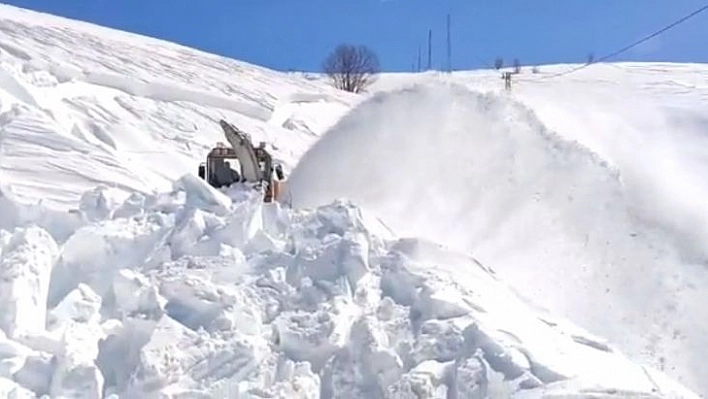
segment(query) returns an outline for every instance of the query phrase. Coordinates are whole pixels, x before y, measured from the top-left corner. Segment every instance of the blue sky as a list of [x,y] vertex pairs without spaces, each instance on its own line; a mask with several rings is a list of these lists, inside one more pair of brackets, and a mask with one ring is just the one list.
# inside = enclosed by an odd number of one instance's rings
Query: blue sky
[[[451,14],[452,64],[454,69],[469,69],[483,67],[481,61],[492,63],[495,57],[501,56],[510,61],[517,56],[525,65],[564,62],[584,62],[588,53],[593,52],[599,57],[640,38],[670,23],[704,4],[704,0],[477,0],[192,0],[0,0],[5,3],[95,23],[172,41],[200,49],[276,69],[318,70],[326,54],[339,43],[344,42],[367,45],[377,53],[383,70],[392,71],[411,70],[416,63],[418,45],[422,49],[423,67],[427,64],[427,29],[433,29],[433,68],[443,68],[447,65],[445,24],[447,12]],[[708,62],[708,48],[704,40],[708,35],[708,11],[621,56],[616,60],[696,62]]]

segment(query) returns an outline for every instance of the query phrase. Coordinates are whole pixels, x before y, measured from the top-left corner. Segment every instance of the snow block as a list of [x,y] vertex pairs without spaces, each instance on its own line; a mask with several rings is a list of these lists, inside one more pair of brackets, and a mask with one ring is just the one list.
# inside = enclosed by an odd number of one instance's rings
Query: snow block
[[[512,380],[521,376],[530,369],[531,365],[526,357],[517,351],[507,347],[496,341],[490,337],[476,324],[472,324],[465,328],[462,334],[464,337],[464,350],[468,353],[475,353],[479,348],[483,353],[484,359],[490,366],[494,370],[504,375],[506,379]],[[544,379],[534,372],[535,375],[545,382],[549,382],[563,377],[556,375]]]
[[282,355],[278,357],[272,379],[272,384],[263,388],[252,388],[248,392],[260,397],[285,398],[320,399],[320,377],[312,371],[309,363],[305,362],[295,362]]
[[52,378],[50,390],[52,397],[66,397],[92,399],[102,398],[103,392],[104,378],[96,364],[99,352],[99,341],[105,337],[99,324],[90,324],[70,322],[64,330],[62,341],[64,350],[57,357],[57,366]]
[[92,190],[85,192],[80,199],[79,209],[89,221],[99,221],[111,218],[113,213],[125,200],[126,195],[123,191],[101,185]]
[[24,388],[15,382],[8,378],[0,377],[0,397],[4,398],[21,399],[35,399],[36,395],[32,392]]
[[385,394],[385,398],[389,399],[408,398],[413,398],[448,399],[448,388],[445,382],[445,364],[434,361],[426,361],[405,374],[396,382],[388,387]]
[[12,378],[13,375],[22,368],[28,357],[32,353],[31,349],[21,344],[8,339],[0,329],[0,377]]
[[392,344],[399,340],[391,339],[384,328],[371,316],[357,320],[351,328],[351,338],[354,352],[358,358],[360,365],[360,372],[365,380],[378,385],[383,392],[405,372],[403,362]]
[[489,397],[487,371],[485,363],[476,357],[469,357],[456,362],[452,375],[452,381],[449,399],[485,399]]
[[50,392],[51,379],[56,367],[53,355],[41,352],[32,352],[26,359],[22,368],[17,371],[14,375],[14,380],[22,386],[32,391],[38,395],[48,395]]
[[207,228],[204,216],[204,212],[199,209],[187,209],[178,222],[175,228],[171,234],[168,241],[173,259],[177,259],[185,255],[194,253],[194,248],[200,239],[204,234]]
[[[2,255],[3,249],[9,242],[12,236],[12,234],[6,230],[0,229],[0,256]],[[2,213],[2,208],[0,208],[0,213]]]
[[332,236],[331,240],[318,247],[310,246],[305,246],[300,249],[296,257],[296,262],[301,270],[302,275],[309,277],[315,281],[324,280],[333,282],[340,278],[345,277],[351,287],[356,287],[358,282],[369,270],[368,252],[369,244],[365,234],[348,234],[344,237]]
[[198,177],[187,174],[180,178],[173,186],[175,191],[183,190],[186,194],[186,202],[185,206],[189,208],[191,207],[200,209],[214,213],[221,216],[225,215],[230,209],[232,202],[230,198],[220,192]]
[[119,218],[125,218],[139,216],[143,215],[145,211],[146,203],[146,197],[139,193],[132,193],[129,197],[125,199],[123,203],[114,210],[112,215],[114,219]]
[[225,341],[192,331],[165,314],[157,324],[148,342],[140,349],[140,360],[132,379],[128,392],[133,392],[142,397],[161,391],[168,390],[171,385],[181,383],[179,388],[196,388],[196,384],[201,384],[213,381],[246,375],[257,368],[259,361],[255,356],[253,344],[236,336]]
[[115,310],[125,317],[140,314],[145,316],[158,318],[163,314],[165,305],[167,301],[159,294],[156,286],[152,285],[146,277],[138,272],[128,269],[122,269],[117,272],[113,281],[113,293],[115,300]]
[[65,242],[60,259],[52,274],[50,293],[50,304],[58,304],[61,299],[81,283],[87,284],[100,296],[105,298],[111,289],[111,278],[119,269],[140,267],[154,251],[170,227],[169,221],[165,221],[156,214],[143,218],[107,220],[81,228]]
[[102,298],[95,293],[87,284],[80,283],[77,288],[70,292],[55,308],[51,310],[49,320],[50,324],[58,324],[74,322],[85,323],[99,323],[101,318],[100,313]]
[[451,322],[435,320],[428,320],[422,324],[410,355],[415,365],[430,360],[435,360],[441,362],[445,362],[454,360],[462,350],[464,342],[461,329]]
[[45,330],[46,305],[50,281],[51,272],[58,255],[58,246],[52,237],[44,229],[34,226],[16,230],[5,247],[0,258],[0,328],[11,338],[23,333],[38,333]]

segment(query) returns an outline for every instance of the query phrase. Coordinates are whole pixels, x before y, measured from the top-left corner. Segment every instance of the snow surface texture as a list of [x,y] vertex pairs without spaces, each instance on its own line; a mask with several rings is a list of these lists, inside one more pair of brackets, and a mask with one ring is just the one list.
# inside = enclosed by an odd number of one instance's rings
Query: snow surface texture
[[[275,72],[165,42],[0,5],[0,397],[106,397],[351,397],[372,398],[445,397],[454,398],[517,397],[696,397],[651,368],[632,363],[613,346],[641,360],[639,326],[646,326],[654,345],[648,359],[665,359],[667,373],[703,392],[703,364],[692,364],[704,348],[698,335],[706,329],[676,330],[674,351],[656,336],[665,327],[685,327],[687,322],[661,309],[670,290],[651,272],[657,269],[646,251],[647,279],[633,278],[637,288],[621,286],[615,278],[630,275],[635,269],[609,276],[611,287],[646,295],[647,286],[660,290],[644,298],[658,326],[635,318],[645,311],[629,293],[580,289],[576,274],[558,274],[559,255],[570,249],[587,262],[587,275],[608,272],[597,260],[599,234],[589,234],[590,249],[571,247],[572,239],[559,240],[542,254],[536,238],[557,239],[567,227],[580,222],[572,238],[611,219],[621,229],[606,236],[613,241],[644,212],[626,213],[644,185],[631,192],[599,159],[630,167],[624,154],[591,134],[572,137],[600,155],[560,141],[519,102],[478,91],[496,91],[499,76],[484,72],[453,77],[476,91],[436,85],[376,96],[335,125],[344,112],[367,98],[333,91],[320,78]],[[195,177],[196,167],[214,141],[224,141],[217,123],[223,117],[269,144],[288,172],[323,131],[335,127],[294,172],[292,185],[297,203],[324,201],[322,206],[297,211],[261,204],[256,194],[235,187],[224,193],[211,189]],[[613,338],[610,343],[530,305],[482,264],[493,266],[520,289],[541,281],[523,294],[581,323],[598,322],[594,331]],[[583,189],[600,200],[617,220],[591,212],[578,220],[557,190],[577,178],[578,201],[588,204]],[[447,79],[434,75],[390,75],[378,82],[378,91]],[[523,179],[539,174],[537,205],[524,203],[514,211],[514,196],[527,195],[535,185]],[[405,235],[428,222],[420,236],[449,243],[450,250],[425,239],[401,239],[374,216]],[[695,228],[682,253],[700,260],[701,228]],[[696,203],[687,203],[679,215],[701,227]],[[335,149],[319,171],[310,165],[334,143]],[[533,213],[546,214],[556,205],[554,221],[536,225]],[[473,127],[476,123],[499,135],[498,141],[485,140]],[[348,128],[361,143],[336,144]],[[696,151],[689,164],[673,163],[674,168],[705,165]],[[560,132],[575,123],[571,115],[552,126]],[[603,295],[621,310],[601,313]],[[678,296],[676,312],[697,312]],[[453,149],[449,135],[472,132]],[[481,187],[492,189],[489,197],[465,194]],[[349,164],[352,156],[363,163],[342,171],[336,163]],[[495,179],[485,173],[507,172],[511,181]],[[519,92],[520,101],[534,102],[533,92]],[[370,174],[373,179],[362,186],[355,173]],[[453,250],[471,249],[482,263]],[[652,220],[663,228],[670,212]],[[560,114],[546,102],[541,113]],[[332,201],[343,194],[358,202]],[[510,156],[515,163],[503,163],[498,154]],[[681,126],[693,126],[689,111]],[[316,179],[327,180],[331,186],[316,186]],[[679,224],[667,232],[689,231]],[[523,273],[531,266],[546,273]],[[566,293],[567,307],[556,301]],[[553,292],[544,278],[559,286]],[[608,250],[607,259],[622,256]],[[400,102],[411,108],[404,116]],[[679,269],[677,287],[685,276]]]
[[[353,100],[323,83],[265,69],[169,43],[3,5],[0,17],[0,134],[0,191],[23,204],[35,204],[39,199],[50,208],[65,210],[75,205],[80,195],[101,183],[130,192],[150,193],[155,189],[168,190],[172,181],[187,173],[195,173],[198,162],[217,141],[225,141],[218,123],[222,117],[250,133],[256,143],[266,141],[287,171],[314,138],[346,111]],[[45,188],[49,181],[54,186],[51,191]]]

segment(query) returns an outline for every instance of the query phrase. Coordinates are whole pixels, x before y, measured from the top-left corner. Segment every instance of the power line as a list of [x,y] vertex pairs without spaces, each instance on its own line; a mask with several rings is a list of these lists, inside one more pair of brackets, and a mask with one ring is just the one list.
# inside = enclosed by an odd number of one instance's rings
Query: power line
[[610,58],[614,57],[631,49],[659,35],[688,20],[705,11],[708,10],[708,3],[698,9],[657,31],[637,41],[611,53],[602,57],[596,61],[590,62],[565,72],[543,77],[542,79],[552,78],[561,76],[576,72],[589,66],[596,63],[602,62]]

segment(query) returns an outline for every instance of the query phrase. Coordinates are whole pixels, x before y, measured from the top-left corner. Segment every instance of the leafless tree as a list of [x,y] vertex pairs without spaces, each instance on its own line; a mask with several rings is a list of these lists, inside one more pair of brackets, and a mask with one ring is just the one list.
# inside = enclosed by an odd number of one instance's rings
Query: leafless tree
[[521,64],[519,59],[517,58],[515,58],[513,62],[514,73],[518,75],[521,71]]
[[504,65],[504,61],[502,57],[498,57],[495,59],[494,66],[496,70],[500,70]]
[[323,64],[323,69],[325,73],[333,82],[334,86],[342,90],[357,93],[361,92],[374,81],[376,75],[379,71],[379,62],[375,53],[364,45],[355,46],[350,44],[341,44],[326,58]]

